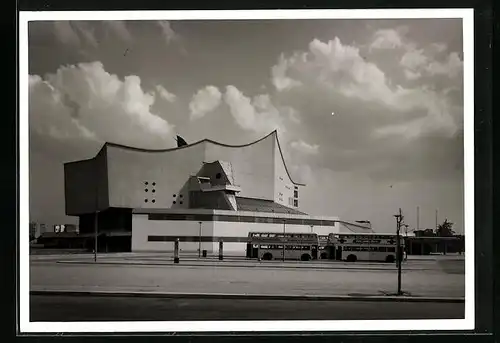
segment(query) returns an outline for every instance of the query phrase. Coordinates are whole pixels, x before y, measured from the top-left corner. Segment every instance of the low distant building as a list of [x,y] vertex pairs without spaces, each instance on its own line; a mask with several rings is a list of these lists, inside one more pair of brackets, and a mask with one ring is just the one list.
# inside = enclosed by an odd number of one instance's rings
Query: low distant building
[[465,240],[463,235],[458,235],[446,237],[436,236],[414,235],[416,236],[409,236],[405,237],[405,245],[408,255],[419,255],[442,254],[458,253],[461,254],[465,252]]

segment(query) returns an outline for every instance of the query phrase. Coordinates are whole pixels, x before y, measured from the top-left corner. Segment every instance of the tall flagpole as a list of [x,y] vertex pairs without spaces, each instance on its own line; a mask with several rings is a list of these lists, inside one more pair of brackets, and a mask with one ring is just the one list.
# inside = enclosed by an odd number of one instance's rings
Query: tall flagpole
[[416,228],[418,232],[419,229],[419,206],[417,206],[417,224]]

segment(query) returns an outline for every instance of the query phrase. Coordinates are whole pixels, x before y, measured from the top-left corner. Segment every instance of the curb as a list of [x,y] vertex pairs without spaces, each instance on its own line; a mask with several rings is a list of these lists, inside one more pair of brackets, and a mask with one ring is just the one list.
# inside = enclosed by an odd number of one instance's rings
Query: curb
[[209,293],[188,293],[144,292],[136,291],[132,292],[114,291],[89,291],[47,290],[30,291],[30,295],[35,296],[77,296],[100,297],[126,297],[149,298],[169,298],[173,299],[177,298],[188,299],[213,299],[258,300],[284,300],[307,301],[366,301],[383,302],[387,301],[400,302],[414,302],[453,303],[464,303],[464,298],[426,297],[403,296],[385,295],[321,295],[276,295],[254,294]]
[[[104,262],[78,261],[71,261],[55,261],[59,264],[94,265],[136,266],[153,266],[176,267],[214,267],[237,268],[265,268],[288,269],[326,270],[339,270],[362,271],[397,271],[397,268],[363,267],[316,266],[313,265],[309,266],[305,265],[301,266],[279,265],[262,263],[264,264],[235,264],[211,262],[205,262],[196,264],[192,263],[184,263],[174,264],[172,260],[168,263],[142,262],[138,263],[130,262],[114,262],[108,261]],[[407,268],[402,271],[424,271],[435,270],[437,269],[423,268]]]

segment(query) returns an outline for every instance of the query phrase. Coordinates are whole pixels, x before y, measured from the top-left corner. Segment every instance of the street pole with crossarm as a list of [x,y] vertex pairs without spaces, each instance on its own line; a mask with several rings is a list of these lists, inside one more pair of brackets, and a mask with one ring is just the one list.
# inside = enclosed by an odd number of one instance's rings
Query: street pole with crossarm
[[396,258],[398,270],[398,280],[397,291],[397,295],[402,295],[401,286],[401,260],[400,235],[400,231],[403,219],[404,218],[402,214],[401,208],[399,208],[399,213],[393,216],[395,217],[397,221],[396,242],[397,247],[396,248]]

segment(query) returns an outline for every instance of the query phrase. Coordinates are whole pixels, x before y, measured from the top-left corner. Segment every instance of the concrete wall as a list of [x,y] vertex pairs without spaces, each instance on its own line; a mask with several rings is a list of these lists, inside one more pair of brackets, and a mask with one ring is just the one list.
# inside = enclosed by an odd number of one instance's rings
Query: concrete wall
[[[172,208],[176,209],[189,208],[189,195],[188,186],[190,176],[197,174],[206,162],[210,163],[218,160],[230,162],[235,185],[241,187],[240,197],[264,199],[278,202],[290,207],[289,198],[293,196],[294,186],[286,172],[284,164],[278,149],[277,134],[274,133],[257,142],[242,146],[228,146],[206,141],[181,148],[162,151],[150,151],[106,144],[95,159],[65,164],[66,211],[69,216],[95,212],[97,197],[98,209],[103,210],[109,207],[122,208],[147,209]],[[99,194],[95,195],[97,187]]]
[[[275,175],[274,194],[274,200],[275,202],[288,207],[293,207],[293,199],[290,204],[290,198],[294,199],[293,198],[294,194],[294,184],[288,175],[284,162],[279,149],[277,141],[276,141],[273,148],[274,160],[274,171]],[[299,191],[299,197],[300,195],[300,189]]]
[[85,213],[91,213],[97,210],[109,208],[106,149],[102,149],[93,159],[67,163],[64,166],[65,199],[66,215],[77,215]]
[[[176,236],[174,235],[199,237],[200,229],[200,225],[198,221],[153,221],[148,220],[148,215],[144,215],[134,214],[132,220],[132,252],[172,252],[174,249],[174,242],[148,242],[148,236]],[[180,252],[198,252],[199,242],[180,242],[179,245]],[[202,222],[202,236],[213,237],[214,227],[213,222]],[[201,250],[208,250],[208,253],[213,253],[212,249],[213,243],[201,242]]]
[[[196,253],[198,250],[198,243],[196,240],[199,235],[199,221],[163,220],[148,220],[148,215],[142,214],[134,214],[132,225],[132,252],[161,251],[172,252],[174,247],[173,242],[169,241],[161,242],[148,242],[148,236],[192,236],[195,242],[180,242],[180,248],[183,252]],[[202,236],[207,237],[215,237],[224,239],[224,237],[240,237],[244,239],[248,236],[249,232],[283,232],[283,224],[231,222],[214,221],[214,222],[202,222]],[[246,242],[224,242],[224,253],[232,255],[244,255],[246,250]],[[285,224],[285,232],[290,233],[311,233],[311,227],[307,225],[299,225]],[[335,226],[313,226],[313,232],[322,235],[326,235],[339,232],[339,228],[336,224]],[[218,254],[219,242],[202,242],[202,250],[206,250],[210,254]]]
[[[108,150],[108,163],[110,198],[110,206],[115,207],[138,208],[187,208],[189,204],[188,179],[190,175],[194,175],[202,168],[204,159],[205,142],[186,148],[163,152],[154,152],[140,151],[110,146]],[[151,186],[154,181],[155,186]]]
[[241,187],[241,191],[238,196],[243,197],[265,199],[270,200],[274,200],[274,162],[273,157],[274,135],[271,135],[266,138],[254,144],[240,147],[221,146],[207,141],[205,162],[212,162],[216,160],[227,161],[231,163],[233,170],[234,184]]

